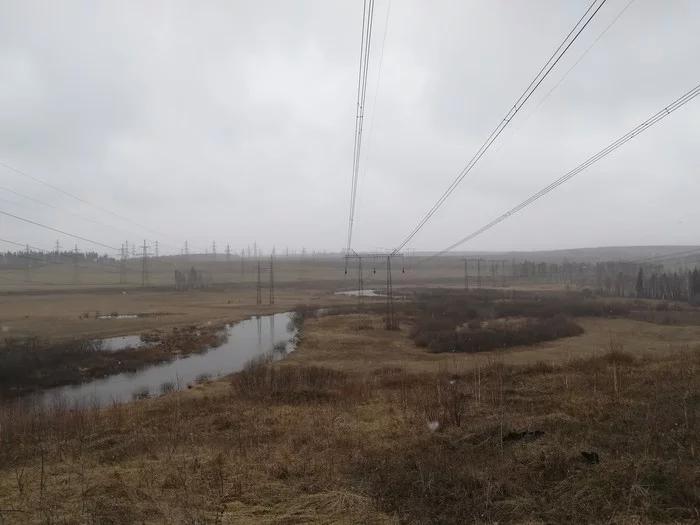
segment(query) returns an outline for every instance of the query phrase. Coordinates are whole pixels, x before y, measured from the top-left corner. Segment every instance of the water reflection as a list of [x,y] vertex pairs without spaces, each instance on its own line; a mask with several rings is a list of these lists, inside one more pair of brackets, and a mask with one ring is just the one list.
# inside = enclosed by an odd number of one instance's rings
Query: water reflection
[[142,341],[140,335],[126,335],[128,336],[123,336],[107,338],[101,340],[101,345],[100,349],[104,351],[113,352],[127,348],[139,348],[148,346],[153,343],[149,343]]
[[[134,392],[143,392],[148,391],[151,395],[160,392],[162,383],[173,382],[177,388],[184,388],[189,384],[195,383],[198,377],[226,375],[240,370],[251,360],[272,353],[275,358],[279,358],[294,350],[296,331],[288,332],[287,326],[292,316],[291,312],[268,316],[262,316],[228,325],[222,331],[224,343],[201,354],[195,354],[133,372],[123,373],[79,385],[73,385],[50,390],[42,394],[43,399],[48,402],[60,398],[72,403],[88,401],[102,405],[109,403],[119,403],[130,401]],[[263,317],[269,318],[269,329],[263,330]]]
[[336,292],[335,295],[353,296],[372,297],[381,297],[385,295],[385,294],[373,289],[367,289],[363,290],[352,290]]

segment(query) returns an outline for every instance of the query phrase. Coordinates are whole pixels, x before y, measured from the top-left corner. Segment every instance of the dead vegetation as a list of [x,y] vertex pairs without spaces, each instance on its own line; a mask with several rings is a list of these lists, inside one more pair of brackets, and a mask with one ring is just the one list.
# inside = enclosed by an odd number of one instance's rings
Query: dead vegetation
[[[328,523],[691,523],[700,519],[700,465],[696,450],[700,428],[700,351],[685,348],[652,358],[638,357],[614,334],[600,354],[558,363],[536,362],[514,367],[498,357],[483,358],[470,367],[444,359],[437,371],[413,372],[404,367],[377,365],[352,372],[294,362],[255,363],[226,382],[215,382],[189,391],[99,410],[86,406],[67,406],[58,400],[50,407],[19,400],[0,405],[0,521],[4,523],[198,523]],[[331,337],[405,338],[405,333],[356,330],[357,316],[347,319],[330,317],[305,325],[305,344],[319,341],[317,331],[328,325],[341,326]],[[362,324],[381,326],[381,317],[363,316]]]
[[0,348],[0,399],[20,396],[38,390],[79,383],[113,374],[135,371],[145,367],[170,360],[179,355],[203,352],[224,342],[225,336],[218,327],[212,326],[179,327],[167,334],[148,334],[146,339],[153,344],[143,348],[127,348],[114,351],[104,351],[100,340],[78,340],[54,342],[37,338],[16,339],[6,338]]
[[633,319],[654,324],[684,326],[700,325],[700,309],[676,303],[657,303],[641,300],[616,300],[602,299],[585,292],[559,292],[539,293],[519,291],[477,290],[469,292],[458,290],[434,289],[415,292],[415,301],[400,305],[404,321],[411,325],[410,336],[418,346],[434,353],[447,352],[481,352],[519,346],[526,346],[557,339],[581,335],[584,331],[579,321],[586,318]]

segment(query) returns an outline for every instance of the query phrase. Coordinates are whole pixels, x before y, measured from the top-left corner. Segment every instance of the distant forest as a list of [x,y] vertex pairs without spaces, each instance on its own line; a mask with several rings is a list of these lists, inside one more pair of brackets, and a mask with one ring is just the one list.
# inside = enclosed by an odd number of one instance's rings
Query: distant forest
[[690,301],[700,303],[700,272],[698,268],[669,271],[665,269],[663,264],[624,262],[579,263],[573,262],[565,262],[561,264],[551,264],[526,261],[514,265],[516,280],[528,280],[578,286],[590,289],[602,294],[620,297],[635,297],[652,299]]
[[102,264],[113,264],[118,263],[117,259],[106,254],[101,255],[96,252],[83,252],[67,251],[55,252],[35,251],[31,250],[0,253],[0,266],[5,269],[19,269],[36,268],[44,266],[47,264],[60,264],[92,262]]

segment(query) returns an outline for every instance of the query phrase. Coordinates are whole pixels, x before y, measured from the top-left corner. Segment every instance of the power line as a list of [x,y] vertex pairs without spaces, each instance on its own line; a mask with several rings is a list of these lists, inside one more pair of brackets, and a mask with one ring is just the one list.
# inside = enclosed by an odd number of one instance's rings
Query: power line
[[456,242],[440,252],[423,259],[419,264],[448,252],[468,241],[484,233],[566,182],[638,135],[645,131],[658,122],[692,100],[700,94],[700,85],[698,85],[632,130],[615,141],[566,174],[539,191],[510,210],[476,231]]
[[148,254],[147,250],[149,247],[144,239],[142,248],[143,252],[142,253],[142,279],[141,286],[144,287],[149,284],[148,261]]
[[69,233],[65,231],[61,230],[48,226],[39,223],[28,219],[17,216],[4,211],[0,210],[0,214],[8,216],[46,229],[81,240],[116,251],[119,251],[119,249],[99,242],[88,239],[84,237]]
[[[4,187],[0,187],[0,190],[8,192],[23,198],[50,208],[73,216],[82,220],[84,220],[96,225],[112,229],[115,231],[128,234],[129,232],[90,218],[40,200],[12,189]],[[171,248],[175,248],[175,246],[161,242],[160,245],[170,246]],[[12,203],[16,205],[21,203]]]
[[493,143],[509,124],[552,70],[607,1],[604,0],[591,12],[599,0],[594,0],[586,11],[538,73],[495,129],[465,167],[429,211],[412,231],[394,251],[398,252],[419,232],[477,163],[488,150]]
[[274,306],[275,302],[274,276],[274,255],[270,255],[270,265],[269,278],[270,282],[269,299],[269,304]]
[[351,247],[359,169],[365,104],[366,100],[367,78],[371,46],[374,10],[374,0],[364,0],[360,56],[358,78],[357,99],[355,129],[353,156],[353,168],[350,197],[350,205],[346,253],[349,253]]
[[700,255],[700,246],[692,249],[678,252],[675,252],[663,255],[651,257],[635,261],[631,261],[636,264],[652,261],[660,261],[668,259],[672,260],[677,258],[681,258],[684,256],[696,255]]
[[[368,171],[371,151],[373,131],[380,83],[384,52],[391,6],[391,0],[388,0],[387,12],[384,26],[383,35],[378,66],[377,80],[372,108],[370,124],[367,142],[367,150],[363,174],[363,179],[365,179]],[[362,193],[360,193],[360,202],[362,199]],[[359,187],[359,178],[356,184]],[[353,215],[353,223],[354,221],[354,213]],[[354,191],[357,192],[357,187]]]
[[147,230],[162,236],[173,238],[171,236],[148,227],[138,223],[128,218],[115,213],[102,207],[92,203],[78,196],[42,180],[26,172],[0,161],[0,166],[4,167],[16,173],[54,190],[91,207],[121,220],[127,221],[133,225],[145,230]]
[[73,216],[99,226],[110,228],[122,233],[129,233],[96,220],[89,218],[46,202],[5,187],[0,187],[0,190],[8,192],[23,198],[50,208]]
[[[69,262],[65,261],[56,261],[32,256],[25,253],[17,252],[12,254],[13,256],[47,264],[62,265],[66,265],[70,264],[74,266],[74,261]],[[49,254],[53,252],[46,250],[29,245],[16,242],[5,239],[0,239],[0,242],[28,248],[35,251]],[[117,272],[110,271],[103,268],[84,266],[79,266],[80,269],[112,274],[117,274]],[[53,283],[44,283],[48,285]],[[111,265],[106,265],[111,267]]]
[[527,122],[539,109],[553,93],[564,81],[569,75],[613,26],[627,10],[635,0],[629,0],[627,4],[599,35],[553,87],[547,93],[526,117],[523,118],[520,124],[502,143],[494,153],[494,155],[499,153],[512,137],[518,133],[524,126]]
[[[42,201],[8,188],[0,187],[0,190],[9,192],[28,200],[35,202],[42,205],[71,215],[75,217],[106,228],[110,228],[121,233],[129,233],[124,230],[115,227],[89,218],[51,204]],[[6,201],[5,202],[26,206],[26,204],[20,202]],[[166,243],[160,243],[156,240],[156,244],[175,247]]]
[[[18,246],[42,253],[49,254],[55,253],[62,256],[58,250],[50,251],[27,244],[0,238],[0,242],[2,242]],[[61,265],[70,264],[66,262],[56,261],[45,259],[34,258],[34,260],[51,264],[57,264]],[[100,268],[82,267],[80,268],[109,273],[116,273]],[[24,255],[19,252],[8,252],[15,256],[24,257]],[[99,263],[103,266],[110,268],[118,268],[111,264]],[[59,245],[58,240],[57,242],[57,248]],[[73,253],[72,252],[65,252],[67,253]]]

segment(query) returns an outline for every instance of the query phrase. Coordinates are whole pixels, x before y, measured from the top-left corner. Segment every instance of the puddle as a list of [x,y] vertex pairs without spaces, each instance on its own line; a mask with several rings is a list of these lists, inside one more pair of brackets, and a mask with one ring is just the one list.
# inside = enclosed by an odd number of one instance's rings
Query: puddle
[[160,312],[134,313],[132,314],[121,314],[116,312],[108,315],[101,315],[97,318],[104,320],[109,319],[132,319],[150,317],[156,317],[170,315],[174,315],[170,313]]
[[143,342],[140,335],[128,335],[126,336],[121,336],[101,339],[96,341],[101,342],[100,346],[100,350],[109,352],[113,352],[129,348],[141,348],[149,346],[154,343]]
[[372,289],[366,289],[361,291],[359,290],[352,290],[337,292],[334,294],[337,295],[363,297],[384,297],[385,294],[376,290]]
[[169,383],[176,388],[184,389],[189,384],[195,384],[198,379],[208,376],[212,378],[240,371],[252,359],[271,354],[278,360],[294,350],[296,331],[292,322],[292,312],[258,317],[225,326],[222,332],[226,336],[224,344],[200,354],[194,354],[142,369],[136,372],[124,373],[78,385],[72,385],[48,390],[40,394],[44,401],[50,403],[54,400],[71,403],[88,403],[102,406],[113,403],[122,403],[131,401],[135,397],[147,397],[157,395]]

